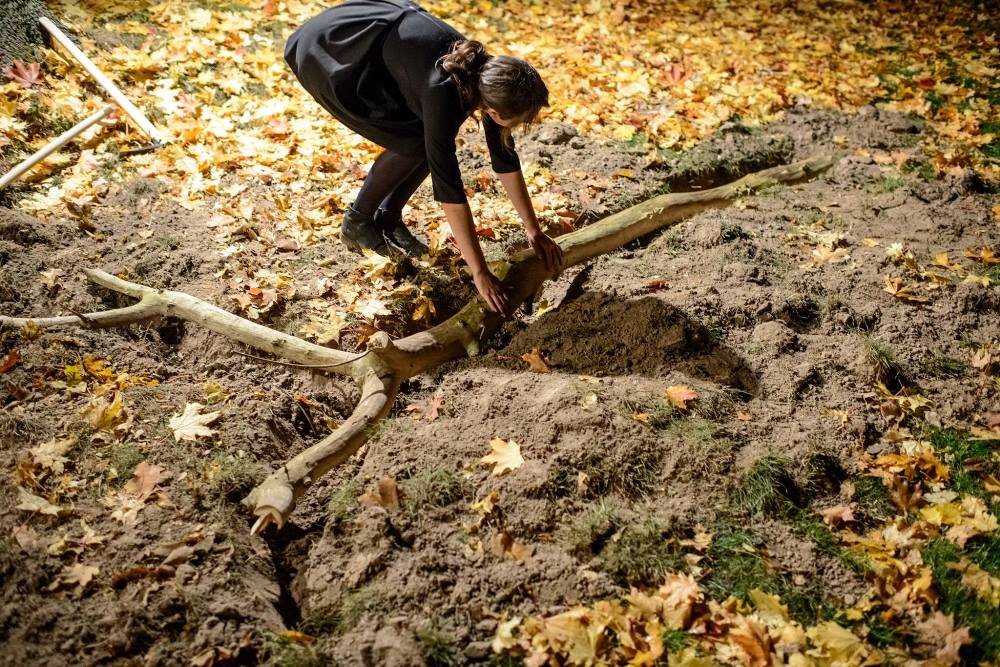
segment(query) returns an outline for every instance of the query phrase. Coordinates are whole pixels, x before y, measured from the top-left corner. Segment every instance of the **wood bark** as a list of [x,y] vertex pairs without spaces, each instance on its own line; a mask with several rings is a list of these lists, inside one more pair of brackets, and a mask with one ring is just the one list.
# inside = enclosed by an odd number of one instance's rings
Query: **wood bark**
[[[389,412],[401,381],[453,359],[475,355],[502,323],[502,317],[487,310],[481,298],[473,299],[452,317],[425,331],[393,341],[382,332],[372,338],[368,352],[351,353],[324,347],[249,321],[185,293],[158,289],[126,281],[96,269],[86,269],[87,277],[98,285],[140,299],[136,305],[110,311],[50,318],[17,318],[0,316],[0,325],[22,326],[29,321],[40,327],[72,326],[115,327],[167,315],[203,325],[215,332],[293,362],[310,366],[314,371],[335,373],[352,377],[361,388],[362,396],[351,417],[325,438],[289,460],[260,483],[243,501],[257,517],[251,532],[258,533],[274,523],[280,528],[294,509],[298,498],[320,477],[352,455],[365,442],[372,427]],[[726,185],[702,191],[659,195],[557,239],[565,255],[564,269],[579,264],[705,210],[727,206],[734,198],[763,187],[807,180],[833,166],[836,157],[824,155],[754,173]],[[508,287],[512,307],[517,307],[537,293],[543,282],[553,276],[529,248],[490,266]]]

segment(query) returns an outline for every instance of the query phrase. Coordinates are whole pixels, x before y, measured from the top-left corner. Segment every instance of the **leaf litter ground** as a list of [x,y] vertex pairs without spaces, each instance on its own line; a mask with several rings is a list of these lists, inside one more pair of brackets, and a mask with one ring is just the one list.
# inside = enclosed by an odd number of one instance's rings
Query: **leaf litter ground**
[[[824,179],[743,199],[597,261],[547,287],[537,313],[506,326],[490,352],[411,381],[397,408],[360,455],[316,486],[281,536],[251,541],[238,501],[266,471],[328,432],[354,406],[354,388],[247,358],[229,342],[195,327],[168,322],[127,332],[4,332],[4,444],[12,461],[3,494],[4,656],[16,665],[65,659],[208,665],[230,662],[404,664],[525,660],[532,664],[637,662],[765,664],[774,656],[804,664],[869,663],[935,656],[945,664],[996,658],[997,608],[997,370],[996,205],[978,101],[991,84],[961,83],[974,93],[964,109],[936,90],[948,61],[989,79],[986,52],[916,54],[857,42],[848,30],[831,43],[845,71],[816,79],[770,108],[733,109],[720,81],[725,66],[698,54],[715,45],[694,34],[667,69],[653,62],[610,68],[586,54],[594,100],[560,99],[550,120],[519,140],[539,209],[553,229],[587,222],[670,185],[707,185],[745,170],[841,146],[847,157]],[[453,280],[448,254],[432,266],[403,266],[347,255],[330,232],[372,153],[305,106],[264,41],[234,64],[152,58],[140,46],[150,33],[167,50],[203,38],[239,52],[261,11],[284,31],[315,7],[278,1],[259,8],[200,8],[183,26],[163,4],[93,27],[94,45],[134,74],[133,90],[200,109],[198,118],[180,112],[182,136],[169,153],[108,162],[113,142],[67,156],[77,164],[22,191],[21,210],[2,210],[3,311],[35,315],[113,307],[117,298],[86,287],[76,270],[92,263],[152,285],[190,291],[275,327],[352,347],[378,327],[399,334],[445,316],[470,294]],[[594,4],[583,8],[582,39],[597,40],[604,29],[629,31],[637,53],[649,53],[650,14]],[[490,253],[510,247],[517,235],[494,187],[478,175],[469,182]],[[855,86],[850,76],[911,57],[910,90]],[[498,477],[482,464],[494,439],[519,446],[520,462]],[[426,190],[419,191],[411,213],[420,232],[446,246]],[[45,93],[70,111],[72,67],[49,65]],[[568,57],[542,33],[526,29],[517,47],[537,59]],[[255,116],[255,99],[273,84],[296,104]],[[480,32],[491,39],[513,28],[499,11],[483,5]],[[944,41],[966,17],[974,37],[980,17],[958,13],[929,33]],[[487,166],[472,134],[462,170],[474,176]],[[5,94],[17,106],[36,94],[14,82]],[[600,28],[603,10],[623,12],[621,28]],[[739,85],[775,87],[758,67]],[[628,120],[639,99],[650,100],[650,117]],[[940,129],[960,110],[965,136]],[[67,9],[61,17],[89,27],[93,17]],[[194,430],[173,421],[185,414],[207,418]],[[967,138],[946,158],[941,136]],[[893,112],[905,99],[927,118]],[[535,373],[526,359],[542,359],[549,372]],[[882,96],[881,108],[851,106]],[[671,88],[647,76],[669,72]],[[814,110],[830,103],[854,114]],[[610,70],[630,80],[603,81]]]

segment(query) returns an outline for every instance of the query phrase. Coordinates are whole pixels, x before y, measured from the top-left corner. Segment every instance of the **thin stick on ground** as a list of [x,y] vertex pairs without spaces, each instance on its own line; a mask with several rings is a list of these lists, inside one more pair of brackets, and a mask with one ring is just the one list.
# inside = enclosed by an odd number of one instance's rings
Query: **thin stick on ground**
[[[168,315],[203,325],[213,331],[273,355],[326,372],[352,376],[363,393],[352,415],[329,436],[292,458],[258,485],[243,501],[257,517],[251,532],[259,533],[273,523],[280,528],[294,509],[298,500],[315,481],[351,456],[366,441],[371,428],[389,412],[401,381],[453,359],[475,355],[502,323],[502,317],[487,310],[479,298],[472,300],[451,318],[425,331],[392,342],[384,332],[373,337],[367,353],[350,353],[317,345],[252,322],[185,293],[156,289],[126,281],[99,270],[84,271],[90,280],[109,289],[140,299],[139,303],[126,308],[83,315],[40,319],[0,317],[0,325],[22,326],[29,320],[42,327],[69,326],[109,327],[120,326]],[[660,195],[557,239],[565,254],[564,268],[579,264],[707,209],[725,207],[736,197],[763,187],[807,180],[833,166],[836,157],[824,155],[750,174],[730,184],[697,192]],[[511,303],[515,308],[536,293],[543,282],[553,276],[529,248],[491,267],[508,287]]]

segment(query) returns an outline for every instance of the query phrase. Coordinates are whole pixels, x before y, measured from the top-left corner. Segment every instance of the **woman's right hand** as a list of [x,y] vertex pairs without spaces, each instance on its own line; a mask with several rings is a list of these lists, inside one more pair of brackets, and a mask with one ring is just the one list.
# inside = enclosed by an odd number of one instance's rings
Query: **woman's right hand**
[[473,279],[477,290],[484,300],[488,308],[493,312],[500,313],[506,317],[511,315],[510,301],[506,293],[506,288],[500,280],[487,269],[481,271],[473,274]]

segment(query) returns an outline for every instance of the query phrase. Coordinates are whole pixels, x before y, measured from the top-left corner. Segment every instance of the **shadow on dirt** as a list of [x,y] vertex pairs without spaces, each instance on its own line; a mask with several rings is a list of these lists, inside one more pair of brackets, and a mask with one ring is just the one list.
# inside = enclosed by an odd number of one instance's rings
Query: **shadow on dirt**
[[605,292],[584,292],[578,298],[545,315],[512,336],[499,354],[517,357],[535,347],[541,348],[555,371],[599,376],[620,375],[664,376],[671,371],[679,371],[688,375],[740,390],[748,398],[758,391],[758,378],[744,360],[707,327],[671,305],[653,296],[627,300]]

